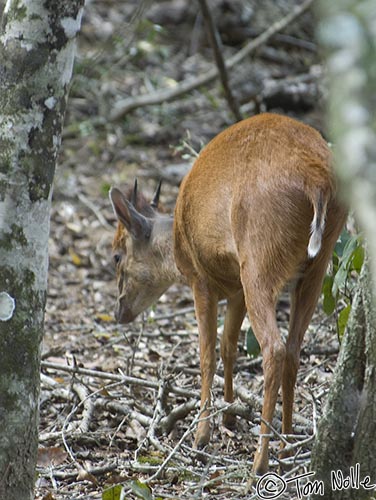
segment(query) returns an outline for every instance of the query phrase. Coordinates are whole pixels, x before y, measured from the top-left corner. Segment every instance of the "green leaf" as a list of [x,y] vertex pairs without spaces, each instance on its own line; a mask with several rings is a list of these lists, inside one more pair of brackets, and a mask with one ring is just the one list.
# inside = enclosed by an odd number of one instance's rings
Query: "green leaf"
[[259,344],[251,327],[248,328],[246,335],[246,342],[247,354],[252,358],[256,358],[260,353],[260,348]]
[[348,269],[352,260],[353,253],[357,247],[358,245],[358,236],[352,236],[348,241],[344,249],[343,254],[341,260],[341,264]]
[[327,275],[324,280],[323,287],[322,292],[323,290],[323,307],[324,311],[328,316],[332,314],[336,306],[336,300],[332,292],[333,282],[334,280],[332,276]]
[[342,232],[336,244],[334,250],[337,257],[340,258],[343,256],[344,249],[348,241],[351,237],[351,236],[347,229],[345,228]]
[[106,489],[102,492],[102,500],[120,500],[121,495],[123,490],[123,486],[118,484],[119,485],[115,485],[110,488]]
[[354,270],[358,273],[360,273],[364,260],[364,249],[363,247],[360,243],[359,246],[355,249],[353,253],[352,266]]
[[351,304],[349,304],[343,309],[342,309],[338,316],[338,331],[339,339],[342,340],[343,335],[345,331],[346,326],[348,322],[349,315],[351,310]]
[[333,251],[332,260],[333,274],[335,274],[338,270],[339,265],[340,261],[340,259],[338,255],[334,252]]
[[338,268],[335,274],[332,290],[333,295],[336,296],[339,290],[345,288],[349,275],[352,270],[360,271],[364,258],[364,251],[361,245],[361,239],[357,234],[356,236],[352,236],[348,239],[344,248],[342,256],[340,260]]
[[341,265],[338,269],[334,277],[332,288],[332,294],[335,298],[336,297],[340,289],[344,289],[347,280],[348,272],[345,266]]
[[137,496],[138,497],[144,500],[153,500],[153,497],[151,488],[146,484],[141,482],[142,481],[136,480],[138,481],[132,481],[130,485],[130,486],[132,490]]

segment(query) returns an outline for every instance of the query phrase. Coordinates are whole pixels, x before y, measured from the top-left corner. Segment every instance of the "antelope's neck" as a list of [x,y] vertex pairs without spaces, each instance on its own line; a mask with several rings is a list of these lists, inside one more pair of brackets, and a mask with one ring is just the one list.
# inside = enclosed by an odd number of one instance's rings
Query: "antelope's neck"
[[161,272],[165,278],[171,285],[177,283],[186,284],[186,281],[184,277],[177,268],[174,256],[173,241],[173,218],[162,216],[156,222],[154,228],[154,245],[161,257]]

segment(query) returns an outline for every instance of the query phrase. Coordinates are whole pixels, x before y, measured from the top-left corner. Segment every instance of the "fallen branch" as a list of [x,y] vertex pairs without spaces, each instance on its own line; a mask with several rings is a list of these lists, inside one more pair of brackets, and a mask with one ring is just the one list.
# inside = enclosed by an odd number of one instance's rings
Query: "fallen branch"
[[78,430],[83,433],[89,432],[89,428],[92,418],[94,411],[94,405],[91,396],[93,395],[88,393],[88,389],[82,384],[75,382],[72,387],[73,391],[79,396],[80,400],[80,405],[83,404],[83,409],[81,421],[78,427]]
[[[86,469],[85,468],[85,472],[94,476],[101,476],[107,473],[115,470],[119,467],[118,460],[115,460],[114,462],[106,464],[102,466],[94,467]],[[64,479],[77,478],[78,472],[76,468],[75,470],[71,471],[58,471],[54,470],[53,473],[54,478],[60,479]],[[38,474],[44,477],[50,478],[51,471],[50,467],[46,468],[42,468],[38,467]]]
[[[87,375],[92,377],[111,380],[131,385],[136,385],[157,390],[159,389],[159,384],[157,381],[147,380],[129,376],[87,369],[78,367],[74,367],[57,363],[53,363],[42,360],[41,365],[42,367],[75,374]],[[200,394],[196,391],[192,391],[174,386],[168,386],[168,391],[181,396],[197,398]]]
[[[218,77],[218,70],[216,67],[196,78],[190,78],[181,82],[174,89],[163,89],[152,93],[124,99],[117,102],[109,117],[109,121],[115,121],[120,119],[128,113],[137,108],[169,101],[173,100],[186,93],[192,90],[210,82]],[[289,14],[273,24],[259,36],[251,41],[236,54],[227,60],[225,64],[228,70],[242,61],[242,60],[268,41],[274,35],[285,28],[305,12],[310,7],[314,0],[307,0],[300,5],[295,7]]]

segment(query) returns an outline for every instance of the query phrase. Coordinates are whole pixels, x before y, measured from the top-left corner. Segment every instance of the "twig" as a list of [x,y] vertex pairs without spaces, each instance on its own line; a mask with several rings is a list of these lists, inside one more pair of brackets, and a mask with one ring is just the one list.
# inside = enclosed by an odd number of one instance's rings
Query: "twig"
[[219,446],[217,446],[215,451],[211,458],[207,463],[203,471],[202,472],[200,480],[198,484],[197,485],[197,490],[193,498],[193,500],[197,500],[201,499],[205,484],[206,483],[205,478],[209,470],[213,463],[215,457],[218,453],[219,449]]
[[124,416],[120,423],[117,427],[113,433],[110,437],[110,439],[108,447],[110,449],[112,446],[115,438],[118,433],[123,426],[126,421],[128,420],[128,416]]
[[291,451],[293,451],[311,443],[315,438],[315,435],[312,435],[300,441],[298,441],[294,443],[292,443],[286,446],[283,451],[287,453],[288,453]]
[[102,214],[97,208],[94,203],[93,203],[82,193],[78,193],[78,198],[81,202],[83,204],[92,211],[102,226],[107,229],[111,231],[115,230],[114,229],[106,220]]
[[[170,313],[163,314],[152,317],[153,321],[157,321],[167,319],[171,319],[175,317],[188,314],[193,313],[195,312],[195,308],[194,306],[190,306],[185,308],[179,309]],[[225,299],[218,302],[218,306],[223,306],[227,304],[227,300]]]
[[315,397],[312,391],[310,389],[309,391],[312,402],[312,412],[313,432],[313,436],[316,436],[317,432],[317,406]]
[[111,410],[116,413],[125,415],[130,419],[134,419],[138,421],[142,426],[146,427],[150,426],[151,418],[139,412],[132,410],[128,407],[120,403],[113,401],[109,401],[105,399],[99,399],[95,401],[95,406],[97,406]]
[[[255,409],[260,412],[262,408],[262,398],[259,397],[253,394],[244,387],[234,384],[234,392],[235,396],[239,398],[243,402],[248,405],[251,409]],[[298,423],[308,429],[311,429],[312,423],[306,418],[298,413],[294,413],[294,422]],[[224,378],[216,374],[215,379],[220,387],[224,387]],[[281,411],[279,407],[276,407],[275,414],[277,418],[281,419]]]
[[167,466],[169,462],[174,455],[186,439],[193,431],[196,427],[197,424],[200,420],[202,414],[205,409],[204,407],[195,417],[188,428],[183,434],[178,442],[163,462],[155,474],[154,474],[146,480],[146,483],[150,483],[154,480],[159,478]]
[[222,51],[223,51],[222,42],[206,0],[198,0],[200,5],[201,9],[208,33],[209,38],[218,70],[219,76],[221,80],[225,96],[229,106],[233,114],[237,121],[243,120],[240,112],[238,103],[231,90],[229,83],[229,79],[226,65],[223,58]]
[[161,427],[166,434],[170,433],[174,427],[177,421],[185,418],[191,411],[195,409],[198,403],[198,400],[192,399],[182,404],[175,408],[166,416],[162,419],[160,423]]
[[[85,472],[94,476],[97,475],[101,476],[108,472],[118,469],[118,463],[117,459],[114,463],[110,463],[102,466],[85,469]],[[77,470],[68,472],[58,471],[54,470],[54,478],[61,479],[68,479],[77,477]],[[50,471],[44,472],[43,468],[38,468],[38,474],[44,477],[50,477]]]
[[284,435],[277,431],[273,425],[272,424],[261,417],[260,420],[263,423],[270,429],[271,433],[271,434],[264,435],[266,434],[260,434],[260,436],[266,436],[273,437],[273,434],[279,438],[280,440],[286,444],[288,444],[288,442],[284,436]]
[[86,387],[82,384],[74,383],[72,387],[74,391],[79,396],[81,404],[83,405],[83,410],[81,422],[78,427],[78,430],[86,434],[89,430],[89,426],[92,419],[92,416],[94,412],[94,405],[91,396],[88,391]]
[[135,460],[137,460],[137,457],[145,442],[149,440],[156,448],[160,450],[165,451],[164,449],[156,437],[156,431],[157,427],[159,427],[162,416],[164,413],[164,402],[166,398],[167,382],[165,378],[161,376],[161,378],[154,408],[154,412],[150,422],[149,428],[147,433],[145,437],[135,451]]
[[[75,373],[94,377],[98,378],[111,380],[131,385],[138,385],[140,386],[158,390],[159,385],[157,381],[148,380],[106,372],[104,372],[82,368],[69,366],[57,363],[53,363],[45,361],[41,361],[41,366],[45,368],[49,368],[70,373]],[[197,391],[191,391],[174,386],[169,386],[169,392],[177,394],[181,396],[197,398],[199,395]]]
[[132,350],[132,355],[127,365],[127,375],[130,375],[133,371],[136,353],[137,353],[141,339],[144,333],[145,326],[145,322],[141,321],[140,331],[138,333],[137,338],[135,343],[130,343],[126,337],[125,333],[124,336],[128,342]]
[[67,428],[68,424],[72,417],[77,411],[80,406],[84,407],[81,423],[77,426],[76,426],[81,433],[87,433],[89,430],[89,426],[94,409],[95,406],[92,400],[93,397],[102,390],[102,389],[89,393],[83,385],[78,383],[73,380],[71,385],[74,392],[79,396],[80,400],[79,404],[74,406],[70,412],[67,416],[63,424],[61,432],[62,441],[64,446],[72,461],[76,463],[81,471],[82,468],[75,458],[73,453],[66,440],[65,436],[65,432]]
[[[252,408],[253,409],[257,409],[259,412],[262,408],[262,398],[256,396],[249,391],[245,387],[234,385],[234,391],[235,395],[250,407],[250,412]],[[224,378],[218,375],[215,375],[215,380],[221,388],[224,388],[225,383]]]
[[[137,108],[150,105],[173,100],[182,95],[192,90],[210,82],[218,76],[218,68],[213,68],[197,78],[188,78],[172,89],[163,89],[150,94],[140,95],[133,98],[129,98],[115,102],[115,108],[110,115],[109,120],[114,121],[119,120],[131,111]],[[236,54],[225,62],[226,68],[229,69],[236,65],[270,39],[273,35],[282,30],[304,13],[310,7],[314,0],[307,0],[300,5],[297,6],[287,15],[273,24],[259,36],[251,41]]]

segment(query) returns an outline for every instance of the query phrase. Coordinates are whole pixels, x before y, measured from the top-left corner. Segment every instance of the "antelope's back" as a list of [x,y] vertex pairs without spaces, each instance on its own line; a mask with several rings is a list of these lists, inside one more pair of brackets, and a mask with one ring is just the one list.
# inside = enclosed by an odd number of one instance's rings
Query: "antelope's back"
[[281,245],[294,245],[303,258],[306,254],[313,209],[310,199],[317,191],[332,192],[334,184],[330,161],[330,152],[322,136],[314,129],[288,117],[271,114],[262,114],[237,123],[216,136],[202,151],[180,188],[175,211],[175,225],[174,230],[175,258],[180,271],[187,276],[209,274],[219,281],[223,280],[225,287],[239,287],[239,256],[242,244],[254,248],[265,248],[266,254]]

